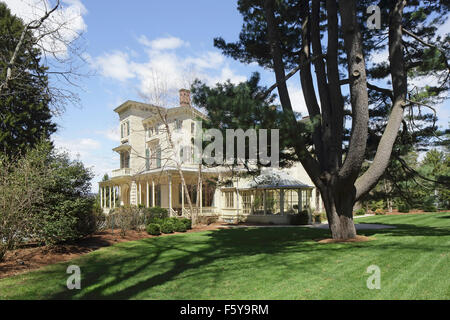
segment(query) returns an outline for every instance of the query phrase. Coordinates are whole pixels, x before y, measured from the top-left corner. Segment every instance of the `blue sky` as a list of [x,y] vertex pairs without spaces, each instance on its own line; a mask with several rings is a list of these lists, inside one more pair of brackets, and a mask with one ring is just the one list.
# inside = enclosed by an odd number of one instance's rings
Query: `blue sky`
[[[112,110],[127,100],[144,101],[141,94],[150,90],[151,84],[148,80],[154,72],[164,76],[169,89],[176,91],[194,78],[199,78],[211,85],[229,79],[233,82],[243,81],[254,71],[262,71],[262,83],[269,85],[273,84],[274,78],[273,74],[254,65],[246,66],[225,57],[213,45],[214,37],[221,36],[229,41],[237,40],[242,24],[242,19],[237,10],[236,1],[202,0],[189,1],[177,0],[158,1],[154,0],[112,1],[100,0],[63,0],[65,14],[71,18],[75,29],[82,31],[86,48],[85,56],[89,63],[86,71],[94,72],[93,76],[81,79],[80,84],[84,90],[77,90],[81,99],[81,108],[68,106],[66,112],[55,119],[59,127],[53,138],[58,147],[68,150],[73,157],[78,157],[95,172],[92,191],[97,192],[97,183],[103,175],[119,167],[118,155],[111,150],[119,144],[118,133],[118,116]],[[297,111],[305,112],[303,97],[298,82],[298,76],[289,85],[294,107]],[[49,0],[4,0],[16,15],[26,16],[27,5]],[[449,119],[449,104],[440,107],[443,118],[440,123],[446,126]],[[377,59],[384,59],[382,53]]]

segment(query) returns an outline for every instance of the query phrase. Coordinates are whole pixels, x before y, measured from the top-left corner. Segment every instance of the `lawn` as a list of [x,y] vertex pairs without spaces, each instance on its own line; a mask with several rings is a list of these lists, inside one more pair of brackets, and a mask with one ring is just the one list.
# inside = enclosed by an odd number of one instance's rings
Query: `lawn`
[[[361,235],[372,236],[377,239],[369,242],[336,244],[319,244],[314,240],[329,237],[329,231],[301,227],[289,228],[253,228],[210,231],[155,238],[119,244],[96,251],[72,261],[49,266],[40,270],[17,276],[0,280],[0,299],[329,299],[450,299],[450,213],[420,215],[380,216],[357,219],[359,223],[379,223],[395,225],[398,229],[359,231]],[[80,265],[82,275],[81,290],[69,291],[66,287],[66,268],[70,265]],[[369,275],[365,270],[371,265],[377,265],[381,270],[381,290],[369,290],[365,284]]]

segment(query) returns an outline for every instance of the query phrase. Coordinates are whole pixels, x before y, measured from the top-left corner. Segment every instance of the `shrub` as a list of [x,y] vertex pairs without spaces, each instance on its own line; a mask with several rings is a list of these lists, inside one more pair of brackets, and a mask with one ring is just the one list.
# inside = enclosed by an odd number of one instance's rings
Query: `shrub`
[[374,212],[378,209],[384,209],[384,204],[383,200],[378,200],[380,201],[373,201],[369,204],[370,210]]
[[290,215],[290,224],[293,225],[308,225],[309,223],[309,213],[306,209],[298,214],[294,215]]
[[398,206],[398,211],[402,213],[409,213],[410,211],[410,206],[406,203],[400,203]]
[[361,208],[357,210],[356,209],[355,215],[360,216],[364,215],[366,214],[366,210],[362,208]]
[[187,230],[193,229],[192,228],[192,221],[190,219],[186,218],[182,218],[181,220],[185,225]]
[[42,204],[44,200],[44,193],[43,186],[48,173],[48,168],[46,164],[46,154],[49,152],[50,144],[42,144],[35,149],[29,152],[24,156],[15,156],[9,157],[0,153],[0,262],[8,250],[13,250],[16,246],[21,244],[35,232],[35,223],[40,221],[34,217],[34,208]]
[[313,217],[315,223],[321,223],[322,221],[321,214],[315,214]]
[[186,226],[184,222],[180,220],[179,220],[174,223],[174,231],[179,232],[186,232],[187,230]]
[[386,213],[387,212],[383,209],[380,208],[375,210],[375,215],[385,215]]
[[158,220],[155,219],[163,219],[168,218],[168,210],[160,207],[151,207],[153,208],[149,208],[145,209],[146,219],[148,222],[153,223]]
[[435,200],[433,197],[429,197],[427,198],[426,198],[421,208],[423,211],[428,212],[436,212],[437,210],[436,206],[435,205]]
[[161,227],[160,225],[155,223],[150,223],[152,224],[147,225],[146,230],[148,234],[157,236],[160,235],[161,235]]
[[173,222],[167,220],[166,222],[165,220],[161,226],[161,232],[166,234],[170,234],[174,232],[175,227]]

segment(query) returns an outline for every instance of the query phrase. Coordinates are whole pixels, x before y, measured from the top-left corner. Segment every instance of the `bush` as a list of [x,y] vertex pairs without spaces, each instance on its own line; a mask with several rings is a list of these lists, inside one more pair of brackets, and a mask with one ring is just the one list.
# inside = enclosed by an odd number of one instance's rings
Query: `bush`
[[175,228],[174,223],[171,221],[167,220],[166,222],[165,220],[161,226],[161,232],[165,234],[170,234],[174,232]]
[[179,220],[174,223],[174,231],[179,232],[186,232],[187,230],[186,226],[184,222],[180,220]]
[[377,209],[384,209],[384,204],[383,200],[378,200],[380,201],[371,201],[369,205],[371,211],[376,212]]
[[435,205],[435,200],[433,197],[429,197],[427,198],[426,198],[421,208],[424,212],[437,212],[437,209]]
[[192,228],[192,221],[190,219],[186,218],[182,218],[181,220],[185,225],[187,230],[191,230]]
[[34,208],[42,205],[44,198],[44,192],[43,188],[44,182],[47,178],[48,170],[46,163],[46,154],[49,152],[50,144],[43,144],[28,152],[25,156],[15,156],[9,157],[0,153],[0,261],[2,261],[7,250],[12,250],[22,243],[27,240],[34,234],[37,229],[35,226],[39,221],[34,214]]
[[146,230],[148,234],[157,236],[160,235],[161,235],[161,226],[158,224],[152,223],[148,225],[147,224]]
[[319,214],[315,214],[313,217],[314,222],[316,223],[320,223],[322,222],[322,218],[320,212]]
[[410,206],[406,203],[400,203],[398,206],[398,211],[402,213],[409,213],[410,211]]
[[366,215],[366,210],[362,208],[361,208],[357,210],[356,209],[355,215],[358,216]]
[[306,209],[298,214],[294,215],[290,215],[290,224],[293,225],[308,225],[309,223],[309,213]]
[[162,221],[156,219],[163,219],[168,218],[168,210],[160,207],[153,207],[151,208],[143,209],[145,210],[146,220],[150,223],[155,223],[155,221]]

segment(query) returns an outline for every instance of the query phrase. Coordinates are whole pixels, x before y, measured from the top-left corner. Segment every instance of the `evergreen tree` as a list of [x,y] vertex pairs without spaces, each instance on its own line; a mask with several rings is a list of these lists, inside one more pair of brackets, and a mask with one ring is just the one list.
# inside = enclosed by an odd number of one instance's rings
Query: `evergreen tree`
[[[276,85],[270,89],[277,88],[281,105],[287,124],[287,132],[291,138],[291,148],[321,193],[325,206],[333,238],[340,239],[356,237],[352,214],[352,209],[355,202],[363,198],[378,182],[391,162],[391,155],[398,156],[407,154],[415,144],[434,135],[436,115],[425,110],[433,110],[433,105],[443,101],[448,90],[450,69],[447,58],[449,51],[449,36],[442,37],[438,33],[438,27],[444,23],[450,5],[448,1],[429,1],[381,0],[377,2],[348,0],[335,1],[305,0],[238,0],[238,9],[245,19],[238,42],[228,43],[222,38],[215,38],[215,45],[228,55],[244,63],[256,63],[263,67],[275,71]],[[300,81],[313,130],[305,130],[293,110],[286,81],[298,72],[300,73]],[[376,3],[381,9],[381,28],[372,30],[366,26],[367,8]],[[412,81],[425,76],[433,76],[437,83],[409,85]],[[371,64],[370,56],[387,50],[385,62]],[[202,105],[209,110],[215,109],[215,104]],[[208,104],[208,99],[202,99]]]
[[[52,121],[52,115],[49,106],[50,99],[47,93],[48,86],[47,69],[40,64],[40,52],[37,48],[23,45],[17,54],[17,59],[13,69],[11,81],[9,81],[7,87],[2,89],[0,96],[0,151],[10,155],[17,153],[23,153],[28,148],[32,147],[43,138],[49,139],[50,135],[56,131],[56,126]],[[21,36],[24,25],[20,18],[14,17],[4,3],[0,3],[0,79],[5,79],[9,59],[12,55]],[[25,35],[24,43],[29,43],[34,35],[30,32]]]

